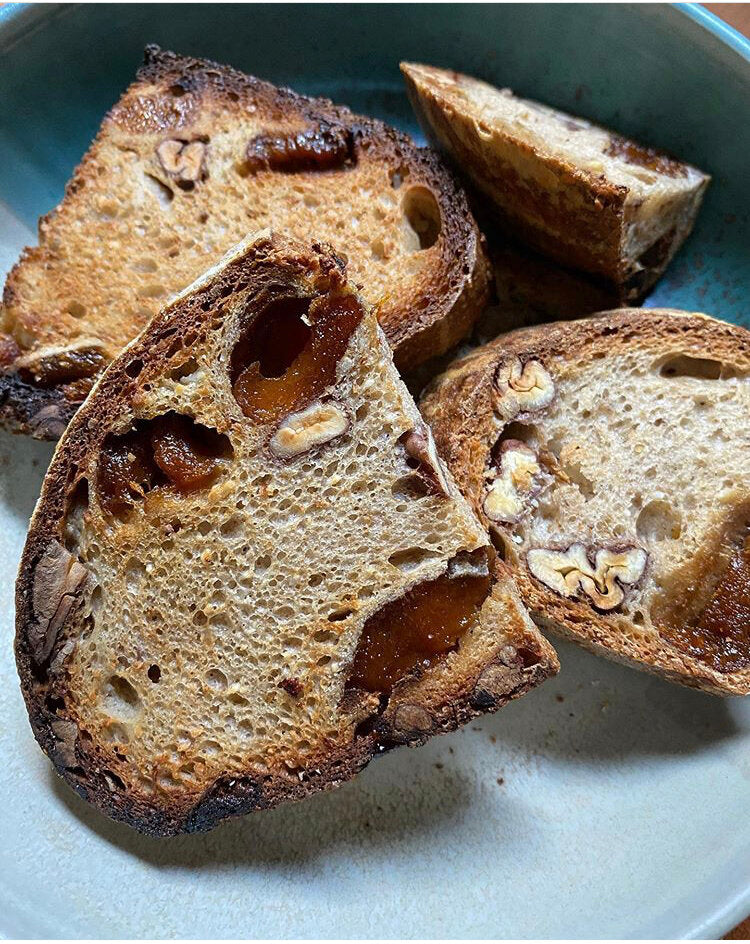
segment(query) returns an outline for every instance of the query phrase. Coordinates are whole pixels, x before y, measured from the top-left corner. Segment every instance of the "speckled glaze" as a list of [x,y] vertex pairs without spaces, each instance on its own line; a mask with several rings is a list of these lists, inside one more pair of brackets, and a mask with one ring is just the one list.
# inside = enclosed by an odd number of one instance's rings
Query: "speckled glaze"
[[[494,716],[415,751],[400,750],[376,762],[356,781],[329,795],[223,825],[212,834],[151,841],[102,818],[59,782],[31,736],[12,661],[13,581],[28,521],[52,447],[0,434],[0,933],[10,937],[715,937],[750,912],[750,824],[750,702],[720,699],[672,686],[560,644],[560,677]],[[701,9],[658,6],[519,6],[262,7],[134,6],[3,8],[0,16],[0,271],[5,272],[32,236],[37,216],[51,209],[104,114],[133,75],[146,42],[217,59],[306,92],[322,93],[414,131],[414,124],[397,69],[401,58],[455,67],[609,125],[648,144],[664,147],[715,175],[697,230],[646,304],[704,310],[749,325],[750,225],[745,185],[750,144],[750,56],[747,43]]]

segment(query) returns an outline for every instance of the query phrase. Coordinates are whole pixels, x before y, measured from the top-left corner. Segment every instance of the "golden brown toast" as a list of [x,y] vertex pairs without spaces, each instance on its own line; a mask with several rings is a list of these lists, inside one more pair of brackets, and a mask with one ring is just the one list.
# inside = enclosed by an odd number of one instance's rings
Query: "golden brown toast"
[[68,185],[61,205],[39,223],[39,246],[26,250],[6,281],[0,333],[0,423],[42,438],[57,438],[101,370],[169,299],[248,233],[269,225],[303,239],[328,240],[348,262],[350,274],[375,307],[400,369],[445,351],[467,333],[487,298],[489,277],[480,236],[462,191],[435,153],[379,121],[357,115],[326,100],[306,98],[215,63],[179,56],[151,46],[135,81],[106,117],[96,138]]
[[453,71],[404,62],[401,67],[414,108],[427,133],[480,192],[514,239],[518,239],[567,267],[588,272],[612,284],[619,294],[619,303],[638,303],[656,282],[692,228],[710,177],[700,170],[591,123]]
[[452,365],[425,394],[420,408],[433,429],[438,448],[467,498],[492,534],[498,552],[513,571],[522,599],[539,625],[570,638],[599,653],[681,683],[719,694],[750,694],[750,331],[703,316],[663,309],[625,309],[583,320],[522,329],[504,335]]
[[208,829],[227,816],[267,807],[341,784],[384,750],[444,732],[523,693],[557,670],[556,656],[522,608],[507,568],[497,560],[484,530],[437,457],[432,437],[394,368],[390,350],[371,310],[346,279],[344,264],[325,246],[309,248],[267,232],[245,242],[166,308],[106,370],[60,440],[31,523],[17,583],[17,662],[32,726],[42,746],[73,789],[111,816],[154,835]]

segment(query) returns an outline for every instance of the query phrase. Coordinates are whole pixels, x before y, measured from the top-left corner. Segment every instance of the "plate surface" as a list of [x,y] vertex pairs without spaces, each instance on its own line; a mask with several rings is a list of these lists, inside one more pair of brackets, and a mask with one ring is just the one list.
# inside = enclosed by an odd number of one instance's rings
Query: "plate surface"
[[[24,937],[713,937],[750,912],[750,700],[722,700],[664,683],[560,644],[561,676],[496,715],[415,751],[400,750],[375,762],[352,784],[308,802],[226,824],[210,834],[159,842],[145,839],[95,813],[58,781],[30,735],[12,661],[13,580],[27,524],[52,447],[0,434],[0,928],[0,933]],[[702,11],[656,6],[144,6],[49,6],[0,10],[0,270],[5,271],[32,236],[37,216],[53,207],[104,113],[131,78],[146,41],[217,59],[304,91],[321,93],[415,131],[396,65],[401,57],[455,67],[602,122],[686,158],[715,175],[697,231],[648,302],[700,310],[749,324],[747,158],[750,151],[750,60],[745,42]]]

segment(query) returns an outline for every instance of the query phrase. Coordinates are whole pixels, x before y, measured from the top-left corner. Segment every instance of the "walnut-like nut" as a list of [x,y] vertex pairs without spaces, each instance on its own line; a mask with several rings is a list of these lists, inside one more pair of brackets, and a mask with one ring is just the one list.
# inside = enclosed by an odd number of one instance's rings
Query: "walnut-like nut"
[[417,473],[429,490],[436,494],[448,497],[450,493],[450,487],[437,451],[430,428],[423,424],[404,434],[400,440]]
[[541,488],[540,476],[542,471],[535,452],[526,444],[518,440],[507,440],[502,443],[499,463],[496,469],[491,470],[488,489],[483,504],[484,513],[492,522],[517,523],[528,510],[528,503]]
[[532,575],[562,596],[569,598],[577,595],[582,591],[590,598],[596,608],[607,611],[614,610],[623,602],[625,595],[622,585],[634,585],[644,572],[648,556],[644,549],[636,546],[626,547],[619,550],[604,547],[596,549],[593,566],[586,548],[582,543],[573,543],[564,551],[545,548],[534,548],[527,552],[527,564]]
[[278,458],[289,459],[325,444],[341,436],[348,430],[350,422],[346,412],[334,403],[317,401],[304,409],[287,417],[277,429],[270,441],[270,449]]
[[50,543],[36,566],[32,595],[32,607],[35,619],[29,626],[28,639],[32,657],[37,665],[43,665],[51,655],[59,632],[75,604],[80,600],[84,585],[89,575],[87,569],[54,538]]
[[554,382],[545,367],[537,360],[530,360],[523,364],[518,356],[512,355],[501,360],[496,369],[493,379],[493,406],[498,417],[508,422],[520,414],[534,413],[545,408],[552,402],[555,392]]
[[432,730],[434,722],[431,713],[424,707],[416,704],[406,703],[398,706],[395,711],[392,722],[392,731],[395,736],[406,739],[418,737]]
[[206,145],[200,141],[186,141],[178,139],[168,139],[161,142],[156,149],[157,156],[165,172],[171,177],[175,178],[179,182],[193,184],[203,178],[205,174],[205,167]]
[[66,767],[76,767],[77,759],[75,750],[79,732],[78,726],[74,722],[59,718],[54,718],[50,723],[51,730],[55,738],[54,759]]

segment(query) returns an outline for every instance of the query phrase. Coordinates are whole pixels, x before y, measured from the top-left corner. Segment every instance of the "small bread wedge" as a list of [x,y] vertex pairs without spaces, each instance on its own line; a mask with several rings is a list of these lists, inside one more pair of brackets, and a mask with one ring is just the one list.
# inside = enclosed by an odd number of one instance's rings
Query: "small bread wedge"
[[497,339],[454,364],[426,391],[420,408],[433,429],[438,449],[492,536],[499,553],[513,571],[523,600],[537,623],[608,657],[715,694],[749,694],[750,690],[750,331],[700,315],[667,310],[623,309],[589,319],[519,330]]
[[27,249],[7,279],[0,324],[0,425],[41,438],[57,438],[101,370],[169,299],[249,233],[268,225],[301,238],[327,240],[347,257],[351,276],[376,310],[399,367],[407,369],[448,349],[467,333],[486,302],[490,279],[480,236],[463,193],[437,155],[382,122],[357,115],[326,100],[304,97],[212,62],[179,56],[150,45],[136,80],[107,115],[95,140],[68,184],[63,202],[39,224],[39,246]]
[[17,663],[34,733],[64,778],[83,796],[114,818],[154,835],[209,829],[221,819],[331,788],[352,777],[378,752],[448,730],[525,692],[557,669],[556,655],[524,612],[507,569],[436,455],[431,436],[401,381],[374,315],[345,279],[344,264],[326,247],[309,249],[267,232],[243,244],[166,308],[105,372],[58,445],[31,523],[17,583]]
[[655,283],[690,232],[710,177],[700,170],[585,121],[456,72],[410,63],[401,63],[410,98],[427,134],[451,157],[455,165],[490,202],[499,218],[514,236],[563,265],[602,277],[617,288],[621,302],[638,303]]

